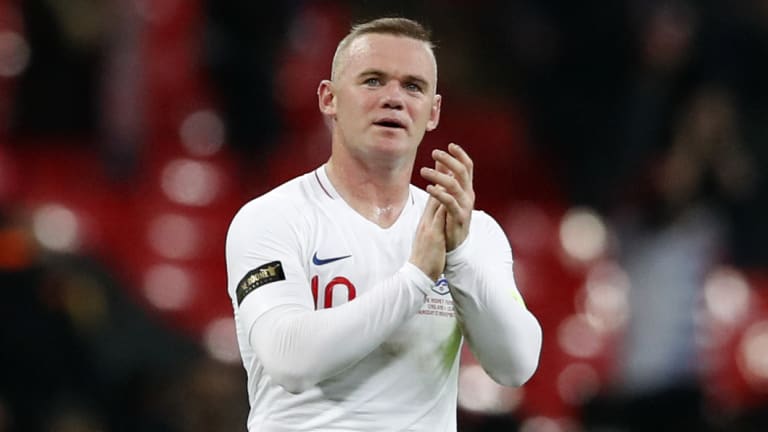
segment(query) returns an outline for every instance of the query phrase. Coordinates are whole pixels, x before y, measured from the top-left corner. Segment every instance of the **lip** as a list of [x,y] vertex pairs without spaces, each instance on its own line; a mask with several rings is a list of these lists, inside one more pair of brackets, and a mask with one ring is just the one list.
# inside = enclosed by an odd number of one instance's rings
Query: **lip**
[[375,120],[371,123],[375,126],[394,130],[399,129],[406,130],[407,127],[405,122],[395,117],[384,117]]

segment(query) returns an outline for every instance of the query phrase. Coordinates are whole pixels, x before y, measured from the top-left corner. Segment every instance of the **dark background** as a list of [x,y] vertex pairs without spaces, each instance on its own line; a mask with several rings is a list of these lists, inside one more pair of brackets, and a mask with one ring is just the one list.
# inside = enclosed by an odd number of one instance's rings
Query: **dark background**
[[[425,137],[426,150],[456,142],[468,149],[476,163],[477,205],[500,221],[514,249],[517,285],[544,328],[545,342],[539,371],[521,390],[493,386],[467,350],[461,374],[459,423],[462,431],[698,430],[753,431],[768,430],[768,248],[766,168],[768,161],[768,2],[761,0],[481,1],[303,1],[267,2],[183,0],[0,0],[0,431],[244,431],[247,400],[225,280],[224,237],[233,213],[246,201],[326,161],[330,140],[315,98],[317,83],[328,76],[334,48],[352,23],[386,15],[416,18],[431,28],[436,42],[443,113],[439,129]],[[429,163],[424,149],[417,163]]]

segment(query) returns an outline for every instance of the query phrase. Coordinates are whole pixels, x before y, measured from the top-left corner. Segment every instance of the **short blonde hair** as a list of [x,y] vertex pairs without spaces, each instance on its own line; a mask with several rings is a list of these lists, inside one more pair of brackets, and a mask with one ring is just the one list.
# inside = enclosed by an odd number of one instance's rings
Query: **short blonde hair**
[[435,46],[431,38],[431,32],[420,23],[410,19],[399,17],[390,17],[386,18],[380,18],[354,25],[346,36],[339,42],[332,61],[331,80],[335,79],[336,74],[341,60],[341,53],[350,45],[352,41],[361,36],[368,34],[385,34],[405,37],[425,42],[434,56],[434,50]]

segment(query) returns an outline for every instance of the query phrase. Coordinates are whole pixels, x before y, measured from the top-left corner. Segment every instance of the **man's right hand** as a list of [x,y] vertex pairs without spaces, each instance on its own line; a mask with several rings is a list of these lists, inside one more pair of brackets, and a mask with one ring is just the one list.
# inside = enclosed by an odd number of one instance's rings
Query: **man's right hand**
[[433,280],[437,280],[443,272],[445,266],[446,254],[445,223],[446,225],[446,209],[434,197],[429,197],[428,201],[416,232],[409,261],[421,270]]

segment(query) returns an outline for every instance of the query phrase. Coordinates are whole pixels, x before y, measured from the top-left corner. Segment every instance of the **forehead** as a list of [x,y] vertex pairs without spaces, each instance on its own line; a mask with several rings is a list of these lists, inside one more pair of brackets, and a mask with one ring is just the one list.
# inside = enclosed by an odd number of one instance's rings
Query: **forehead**
[[342,75],[354,76],[368,69],[374,69],[395,75],[413,75],[422,77],[433,83],[436,81],[436,61],[432,51],[426,42],[407,37],[387,34],[364,34],[352,40],[342,57],[340,67]]

